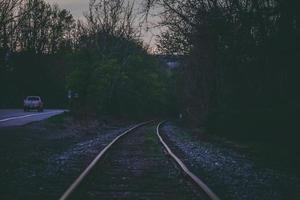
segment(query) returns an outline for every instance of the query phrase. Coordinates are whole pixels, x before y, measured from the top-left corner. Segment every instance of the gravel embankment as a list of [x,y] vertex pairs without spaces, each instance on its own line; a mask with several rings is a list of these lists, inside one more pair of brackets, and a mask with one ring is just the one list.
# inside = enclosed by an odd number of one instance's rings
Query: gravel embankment
[[110,128],[103,127],[96,123],[87,126],[74,123],[70,123],[61,127],[47,122],[39,122],[24,127],[8,128],[0,129],[1,138],[0,145],[0,176],[1,180],[0,185],[0,199],[11,200],[27,199],[34,200],[42,200],[58,199],[64,191],[95,156],[111,141],[128,127]]
[[167,140],[170,146],[191,169],[195,173],[217,193],[222,200],[295,200],[300,199],[300,184],[299,177],[292,177],[278,171],[272,169],[259,167],[259,166],[244,155],[231,149],[212,143],[200,141],[194,138],[190,134],[172,123],[166,123],[162,129],[162,134]]

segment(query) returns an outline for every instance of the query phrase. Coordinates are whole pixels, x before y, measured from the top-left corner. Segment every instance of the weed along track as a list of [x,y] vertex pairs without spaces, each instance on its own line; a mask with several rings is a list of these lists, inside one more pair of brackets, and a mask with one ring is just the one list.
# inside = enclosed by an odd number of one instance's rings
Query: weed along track
[[131,130],[130,133],[120,136],[116,139],[106,148],[107,153],[103,153],[94,160],[91,167],[82,174],[70,187],[61,198],[61,200],[66,199],[84,199],[88,200],[101,199],[159,199],[163,200],[170,199],[190,200],[199,199],[212,199],[199,190],[184,177],[182,171],[165,153],[163,147],[160,143],[159,137],[155,133],[155,126],[148,122],[140,125]]

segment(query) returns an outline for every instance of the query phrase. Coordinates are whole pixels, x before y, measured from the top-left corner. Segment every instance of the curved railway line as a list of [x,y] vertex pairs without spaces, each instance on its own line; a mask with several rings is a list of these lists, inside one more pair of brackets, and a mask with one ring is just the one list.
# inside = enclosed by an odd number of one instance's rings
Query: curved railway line
[[[197,199],[206,200],[204,199],[219,200],[219,197],[215,194],[212,191],[201,179],[192,173],[185,165],[171,150],[163,139],[160,133],[160,128],[164,122],[160,122],[156,127],[156,136],[154,133],[155,129],[153,126],[148,126],[154,121],[148,121],[134,126],[118,136],[100,152],[88,166],[69,187],[60,198],[60,200],[75,199],[185,199],[190,200]],[[172,159],[166,159],[165,153],[168,153]],[[187,176],[191,181],[185,181]],[[162,145],[166,151],[162,151]],[[174,165],[175,160],[176,166]]]

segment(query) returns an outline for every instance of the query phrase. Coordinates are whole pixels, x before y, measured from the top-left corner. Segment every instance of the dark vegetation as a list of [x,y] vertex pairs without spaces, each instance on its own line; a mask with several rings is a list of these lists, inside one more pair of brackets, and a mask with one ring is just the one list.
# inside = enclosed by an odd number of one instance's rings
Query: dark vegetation
[[297,91],[300,83],[298,76],[299,72],[300,39],[299,14],[299,1],[269,0],[221,0],[158,0],[149,1],[149,5],[159,5],[163,7],[162,24],[168,28],[159,37],[159,49],[165,53],[182,54],[187,56],[186,64],[182,73],[184,79],[179,83],[183,88],[178,95],[181,99],[180,107],[186,118],[194,124],[206,124],[212,132],[248,139],[253,138],[267,138],[282,137],[282,133],[287,137],[297,135],[297,119],[296,115],[299,111],[299,105],[300,95]]
[[149,14],[157,6],[162,7],[162,26],[166,27],[158,39],[159,50],[167,54],[185,55],[186,62],[178,76],[177,86],[178,108],[183,115],[185,122],[193,126],[205,126],[209,133],[217,134],[221,136],[248,143],[252,145],[266,153],[264,159],[283,160],[289,160],[289,164],[294,167],[300,164],[298,157],[299,149],[297,144],[299,140],[299,120],[297,116],[300,110],[299,76],[300,34],[300,19],[299,14],[300,2],[295,0],[148,0],[148,7]]
[[132,122],[123,122],[114,121],[110,122],[104,126],[100,121],[93,120],[82,122],[75,120],[73,116],[68,113],[64,114],[50,118],[50,119],[20,127],[9,127],[0,129],[1,136],[0,145],[0,175],[1,179],[0,186],[0,199],[19,199],[42,200],[58,199],[71,182],[75,180],[80,172],[92,161],[99,152],[117,136],[129,126]]
[[69,11],[63,10],[55,6],[51,6],[43,1],[39,0],[0,0],[0,88],[1,94],[0,103],[0,107],[21,107],[23,97],[30,95],[41,95],[45,100],[46,107],[64,106],[65,92],[65,77],[68,70],[68,66],[65,62],[65,55],[70,51],[73,44],[71,37],[72,29],[74,25],[74,20]]
[[[0,107],[22,107],[22,98],[28,95],[39,95],[45,100],[45,107],[66,107],[70,104],[76,114],[101,115],[111,115],[119,117],[134,117],[155,116],[166,112],[167,99],[166,94],[166,76],[161,65],[154,57],[149,54],[140,39],[140,32],[136,20],[137,16],[134,12],[134,3],[129,3],[123,0],[111,1],[102,0],[98,1],[90,0],[89,9],[85,14],[85,20],[76,22],[69,11],[50,5],[43,0],[0,0],[0,53],[1,57],[0,76],[1,94]],[[67,91],[70,91],[71,100],[67,99]]]
[[[75,21],[70,13],[55,6],[50,6],[42,0],[0,0],[0,98],[0,107],[17,106],[21,98],[27,94],[40,95],[45,98],[49,106],[65,106],[70,103],[76,112],[101,116],[106,115],[141,118],[147,116],[177,115],[181,112],[184,120],[194,126],[206,126],[210,133],[246,141],[271,141],[283,148],[296,146],[299,130],[297,115],[300,109],[299,78],[300,32],[299,1],[293,0],[144,0],[144,17],[137,16],[134,10],[134,4],[123,0],[108,1],[104,0],[91,0],[84,21]],[[184,57],[184,64],[177,70],[167,73],[155,56],[150,55],[141,41],[139,25],[141,21],[145,23],[152,12],[160,12],[162,31],[157,41],[159,53]],[[72,90],[72,99],[69,103],[66,99],[67,90]]]

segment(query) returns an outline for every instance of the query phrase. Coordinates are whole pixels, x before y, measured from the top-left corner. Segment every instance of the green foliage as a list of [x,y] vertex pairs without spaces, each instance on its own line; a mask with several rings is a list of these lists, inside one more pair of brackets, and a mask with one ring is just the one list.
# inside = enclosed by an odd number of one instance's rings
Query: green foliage
[[19,108],[22,107],[23,98],[29,95],[38,95],[42,97],[47,108],[60,107],[66,107],[67,103],[66,99],[65,82],[64,78],[68,72],[67,65],[61,60],[61,56],[57,55],[55,56],[51,55],[36,55],[35,53],[23,52],[13,55],[8,66],[4,64],[6,67],[1,73],[0,81],[1,85],[0,90],[1,91],[0,106],[4,108],[11,107],[15,107]]
[[85,111],[94,112],[97,114],[110,114],[122,117],[126,116],[137,117],[142,117],[148,115],[153,115],[164,112],[163,108],[166,103],[166,84],[164,74],[158,62],[152,57],[148,55],[141,49],[136,49],[129,55],[127,55],[122,59],[112,57],[108,58],[98,58],[94,56],[94,60],[88,62],[75,62],[77,63],[68,78],[68,88],[79,93],[79,99],[77,101],[76,107],[84,108]]
[[0,86],[0,107],[22,107],[23,98],[29,95],[40,95],[44,101],[46,107],[66,107],[65,77],[68,72],[68,66],[65,59],[71,51],[74,44],[75,38],[73,34],[75,25],[73,17],[70,12],[51,5],[43,0],[2,0],[0,4]]
[[165,74],[159,63],[142,47],[135,24],[136,17],[133,12],[134,3],[127,4],[124,0],[113,1],[99,0],[90,2],[86,22],[75,22],[69,11],[63,10],[55,5],[51,5],[43,0],[15,0],[13,5],[11,1],[4,0],[4,4],[0,6],[0,11],[7,20],[0,19],[0,88],[1,94],[0,107],[21,107],[23,98],[28,95],[39,95],[44,99],[46,107],[67,107],[66,90],[73,90],[73,97],[70,101],[72,110],[100,115],[105,115],[141,117],[145,116],[165,113],[164,105],[167,104],[166,79]]
[[[250,138],[259,138],[263,139],[272,135],[275,137],[289,127],[293,127],[294,130],[299,130],[296,125],[294,110],[299,110],[300,98],[298,88],[300,83],[299,74],[300,31],[299,26],[300,19],[298,12],[300,3],[295,1],[291,2],[280,0],[269,1],[265,0],[252,1],[234,0],[159,0],[147,2],[162,6],[162,24],[166,26],[159,38],[159,49],[164,53],[182,54],[187,55],[187,62],[181,75],[183,79],[176,84],[179,86],[177,96],[179,100],[183,114],[187,121],[197,126],[206,124],[212,132],[222,135]],[[288,136],[295,138],[293,131],[288,131]]]

